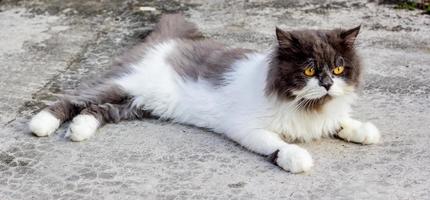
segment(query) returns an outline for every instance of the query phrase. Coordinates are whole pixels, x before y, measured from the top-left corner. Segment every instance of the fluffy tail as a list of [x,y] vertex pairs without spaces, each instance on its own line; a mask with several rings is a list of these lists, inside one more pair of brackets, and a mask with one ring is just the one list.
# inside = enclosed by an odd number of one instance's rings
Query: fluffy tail
[[181,14],[170,14],[166,15],[163,15],[151,34],[147,37],[146,41],[151,42],[156,42],[161,41],[167,39],[177,38],[188,39],[198,39],[203,37],[201,33],[195,24],[187,21],[185,19]]

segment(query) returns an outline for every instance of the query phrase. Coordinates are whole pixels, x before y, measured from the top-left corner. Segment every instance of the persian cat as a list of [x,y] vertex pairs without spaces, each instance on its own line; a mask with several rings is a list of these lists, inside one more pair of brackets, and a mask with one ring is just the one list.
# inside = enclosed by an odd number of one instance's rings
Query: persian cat
[[63,122],[71,120],[67,135],[73,141],[82,141],[91,137],[102,124],[152,117],[206,128],[224,135],[250,150],[256,153],[267,156],[280,167],[293,173],[298,173],[310,170],[313,165],[313,161],[308,151],[290,142],[304,142],[324,137],[337,136],[351,142],[366,144],[378,143],[380,136],[379,131],[373,124],[360,122],[350,117],[351,106],[356,96],[355,92],[360,82],[362,66],[353,46],[361,26],[350,29],[285,31],[276,28],[276,45],[267,52],[257,52],[252,50],[237,48],[230,48],[214,41],[203,38],[196,26],[178,14],[163,16],[150,35],[140,44],[120,58],[103,77],[84,84],[37,114],[30,120],[29,127],[36,136],[47,136],[53,133]]

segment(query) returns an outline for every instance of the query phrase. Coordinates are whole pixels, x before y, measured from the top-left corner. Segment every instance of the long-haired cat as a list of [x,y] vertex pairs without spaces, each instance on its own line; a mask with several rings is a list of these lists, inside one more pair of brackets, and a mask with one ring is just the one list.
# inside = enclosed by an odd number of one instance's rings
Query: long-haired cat
[[83,85],[33,117],[29,124],[31,131],[38,136],[47,136],[54,132],[64,121],[72,120],[67,134],[74,141],[81,141],[90,138],[102,124],[153,116],[175,122],[208,128],[215,132],[223,134],[252,151],[270,157],[273,162],[282,168],[294,173],[307,171],[314,165],[310,155],[305,149],[287,142],[306,141],[336,135],[348,141],[365,144],[378,143],[380,136],[374,124],[361,122],[350,118],[351,104],[356,96],[355,91],[360,82],[361,68],[360,61],[354,49],[354,43],[361,27],[350,29],[284,31],[276,28],[277,43],[274,48],[267,52],[259,53],[251,50],[230,48],[211,40],[204,39],[194,24],[186,21],[180,14],[163,16],[153,32],[138,46],[124,55],[104,77]]

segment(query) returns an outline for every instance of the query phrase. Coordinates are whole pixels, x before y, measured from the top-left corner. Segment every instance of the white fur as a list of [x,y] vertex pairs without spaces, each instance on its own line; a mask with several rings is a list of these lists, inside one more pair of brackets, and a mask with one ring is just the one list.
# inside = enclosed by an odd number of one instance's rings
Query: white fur
[[115,81],[119,85],[123,87],[129,93],[135,97],[134,104],[139,105],[144,105],[144,109],[149,109],[153,110],[153,113],[165,119],[171,116],[171,113],[175,112],[176,105],[178,101],[177,83],[175,83],[176,75],[173,69],[168,64],[166,60],[169,53],[174,50],[175,44],[173,41],[165,41],[167,42],[161,43],[149,50],[138,65],[131,66],[133,71],[127,76],[125,76]]
[[308,82],[304,88],[300,90],[296,91],[293,92],[294,95],[304,98],[309,99],[317,99],[322,97],[328,93],[326,89],[323,87],[319,86],[319,82],[316,77],[312,77]]
[[[315,78],[312,78],[306,86],[302,90],[294,92],[297,98],[316,99],[328,94],[335,96],[332,100],[326,103],[320,112],[304,112],[297,108],[298,102],[297,101],[286,102],[282,102],[275,98],[271,100],[272,102],[269,110],[273,113],[270,119],[270,126],[268,129],[273,131],[282,133],[285,138],[289,140],[309,141],[332,135],[340,128],[340,124],[343,119],[348,118],[351,110],[351,105],[356,96],[351,88],[347,87],[347,91],[341,91],[331,92],[334,90],[341,90],[338,85],[343,85],[345,84],[343,80],[335,78],[333,85],[328,92],[324,87],[320,86]],[[332,93],[342,93],[345,95],[332,95]]]
[[92,115],[81,114],[74,117],[72,122],[69,127],[69,129],[67,135],[72,141],[76,141],[77,142],[85,140],[89,138],[95,133],[97,129],[100,125],[99,121]]
[[60,125],[60,119],[56,118],[51,112],[44,110],[34,116],[31,120],[29,124],[29,127],[33,134],[40,137],[45,136],[47,136],[53,133]]
[[343,129],[338,133],[339,137],[340,137],[348,141],[365,144],[374,144],[379,142],[380,138],[380,134],[377,128],[371,123],[370,122],[364,123],[358,121],[353,119],[345,119],[342,123],[342,127]]
[[[352,87],[348,87],[342,79],[334,77],[334,83],[329,92],[320,86],[317,80],[311,80],[304,89],[294,92],[297,96],[309,99],[319,98],[328,93],[335,98],[330,101],[318,112],[308,112],[298,109],[298,101],[282,101],[273,96],[267,96],[265,91],[267,74],[269,69],[268,54],[249,54],[247,58],[238,61],[232,66],[233,70],[225,75],[226,86],[215,88],[208,82],[204,80],[185,80],[179,76],[166,60],[170,53],[175,50],[177,44],[173,39],[156,45],[143,56],[139,64],[132,66],[132,72],[114,81],[134,97],[134,104],[148,110],[163,119],[170,119],[177,122],[208,128],[225,135],[253,151],[262,154],[267,155],[279,149],[281,157],[279,161],[280,166],[293,172],[307,171],[312,165],[312,160],[310,156],[305,150],[291,145],[287,147],[283,139],[307,141],[334,134],[340,129],[341,122],[349,118],[350,107],[355,95]],[[374,130],[368,124],[361,128],[373,134]],[[369,137],[362,142],[374,142],[376,137]],[[348,135],[353,135],[358,132],[352,132]]]
[[276,161],[278,165],[279,166],[284,169],[293,173],[297,173],[309,171],[313,165],[313,161],[310,154],[309,155],[308,151],[296,145],[288,145],[282,148],[281,148],[278,154],[277,160]]

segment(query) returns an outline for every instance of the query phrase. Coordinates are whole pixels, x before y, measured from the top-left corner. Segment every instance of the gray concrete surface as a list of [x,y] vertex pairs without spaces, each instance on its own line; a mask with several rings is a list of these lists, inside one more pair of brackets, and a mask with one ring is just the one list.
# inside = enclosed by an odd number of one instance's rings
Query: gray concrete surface
[[[430,199],[430,65],[430,16],[414,11],[393,10],[392,6],[353,0],[320,1],[314,0],[295,1],[285,0],[223,0],[205,1],[201,0],[165,1],[121,1],[3,0],[0,6],[0,199],[216,199]],[[359,48],[367,68],[362,94],[355,108],[355,115],[360,119],[373,121],[382,131],[383,143],[373,146],[365,146],[327,139],[301,145],[309,150],[315,160],[315,168],[308,174],[290,174],[274,166],[261,157],[216,134],[190,127],[151,120],[125,122],[104,126],[92,140],[80,143],[70,142],[64,138],[64,127],[50,138],[37,138],[28,133],[25,125],[30,115],[53,100],[56,93],[76,86],[82,80],[108,68],[112,58],[139,41],[147,34],[160,13],[183,11],[189,19],[199,24],[205,34],[231,45],[263,50],[273,44],[273,32],[276,24],[285,29],[302,28],[324,28],[364,26],[359,38]],[[156,12],[141,11],[143,5],[157,8]]]

